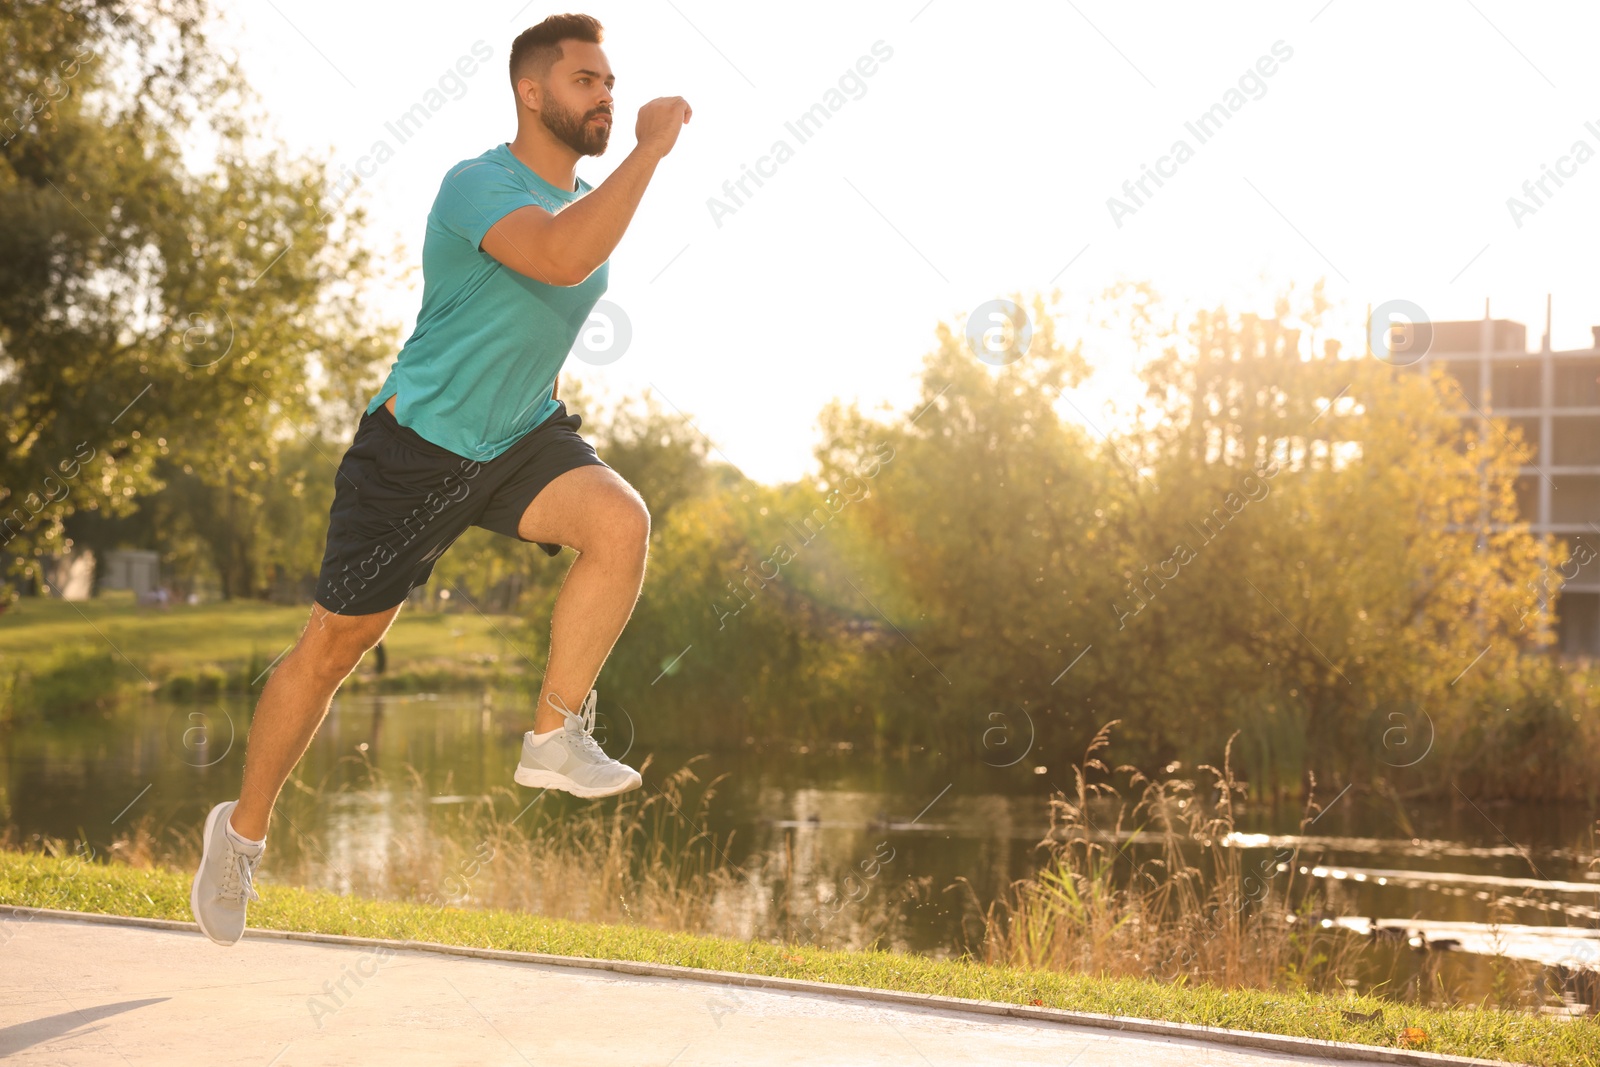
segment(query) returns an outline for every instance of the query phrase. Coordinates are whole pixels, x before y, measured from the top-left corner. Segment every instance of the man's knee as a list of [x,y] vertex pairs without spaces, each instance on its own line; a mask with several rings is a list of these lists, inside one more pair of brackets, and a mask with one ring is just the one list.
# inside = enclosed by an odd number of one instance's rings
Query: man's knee
[[296,652],[305,657],[305,665],[319,675],[342,680],[355,670],[362,658],[384,635],[392,616],[342,616],[322,610],[314,612]]
[[630,486],[629,501],[623,507],[624,515],[621,520],[622,534],[625,541],[642,553],[647,549],[651,530],[651,517],[643,499]]
[[624,485],[609,493],[592,510],[579,551],[597,551],[642,559],[647,550],[650,533],[650,516],[644,501],[631,487]]

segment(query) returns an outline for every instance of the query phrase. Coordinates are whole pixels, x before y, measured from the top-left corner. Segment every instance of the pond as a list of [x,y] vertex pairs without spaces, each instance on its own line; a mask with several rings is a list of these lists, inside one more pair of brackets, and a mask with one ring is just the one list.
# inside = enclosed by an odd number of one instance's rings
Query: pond
[[[725,840],[727,861],[747,867],[759,894],[763,856],[784,855],[786,871],[826,902],[841,872],[889,855],[896,882],[920,880],[925,891],[901,904],[889,943],[898,950],[958,955],[972,933],[974,901],[987,906],[1009,883],[1038,869],[1052,790],[1072,785],[1071,761],[1034,752],[1010,766],[993,766],[981,754],[928,751],[882,754],[856,748],[761,745],[742,739],[695,764],[702,778],[724,774],[705,830]],[[1243,806],[1233,841],[1253,867],[1293,852],[1302,877],[1322,881],[1343,924],[1363,932],[1384,927],[1397,936],[1361,983],[1413,980],[1425,967],[1415,951],[1430,942],[1474,953],[1498,953],[1546,964],[1594,962],[1600,886],[1592,869],[1594,813],[1567,807],[1475,803],[1407,805],[1333,796],[1317,822],[1302,832],[1299,811]],[[196,831],[211,804],[237,796],[252,701],[231,698],[203,704],[144,700],[109,713],[24,723],[0,734],[0,827],[27,843],[43,837],[64,838],[97,855],[140,817],[159,827]],[[431,806],[470,803],[511,785],[529,701],[520,695],[496,692],[479,695],[340,696],[301,765],[301,778],[338,802],[285,794],[295,833],[275,823],[273,852],[282,857],[308,846],[334,858],[316,879],[323,887],[344,891],[365,868],[385,863],[387,836],[397,832],[391,809],[425,790]],[[651,756],[647,785],[699,753],[667,745],[634,743],[633,723],[603,717],[600,739],[634,765]],[[1453,963],[1456,984],[1470,991],[1488,981],[1470,958]],[[363,777],[363,760],[385,772],[385,789],[339,793]],[[747,933],[771,938],[783,932],[756,918]],[[261,877],[273,879],[271,854]]]

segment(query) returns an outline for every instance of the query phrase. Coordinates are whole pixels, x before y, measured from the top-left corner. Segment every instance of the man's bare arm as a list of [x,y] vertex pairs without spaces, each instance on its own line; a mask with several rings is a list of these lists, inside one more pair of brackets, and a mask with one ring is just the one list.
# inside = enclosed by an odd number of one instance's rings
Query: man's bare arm
[[654,99],[639,111],[637,146],[606,180],[584,197],[554,215],[532,204],[511,212],[493,225],[480,246],[503,265],[528,277],[553,285],[570,286],[579,284],[610,257],[630,223],[658,163],[673,148],[680,128],[689,121],[691,109],[679,96]]

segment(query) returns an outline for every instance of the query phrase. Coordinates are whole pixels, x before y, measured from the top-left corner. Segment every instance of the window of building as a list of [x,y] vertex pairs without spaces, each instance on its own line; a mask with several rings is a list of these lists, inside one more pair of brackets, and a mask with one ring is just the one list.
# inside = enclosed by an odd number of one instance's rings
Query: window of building
[[1560,466],[1577,466],[1600,465],[1600,416],[1558,416],[1552,418],[1552,464]]
[[1490,401],[1497,410],[1529,408],[1535,408],[1541,406],[1540,364],[1530,361],[1509,362],[1498,361],[1491,365],[1491,378]]
[[1560,407],[1600,407],[1600,360],[1589,359],[1556,360],[1553,405]]
[[1600,476],[1564,474],[1552,477],[1551,510],[1551,522],[1564,524],[1586,524],[1592,522],[1600,522]]
[[1560,541],[1566,545],[1569,556],[1568,562],[1561,567],[1559,577],[1563,587],[1581,586],[1591,589],[1600,584],[1600,539],[1590,532],[1576,535],[1566,534],[1560,536]]
[[1592,593],[1566,592],[1557,599],[1558,621],[1557,625],[1558,645],[1563,655],[1570,656],[1593,656],[1600,651],[1600,594]]

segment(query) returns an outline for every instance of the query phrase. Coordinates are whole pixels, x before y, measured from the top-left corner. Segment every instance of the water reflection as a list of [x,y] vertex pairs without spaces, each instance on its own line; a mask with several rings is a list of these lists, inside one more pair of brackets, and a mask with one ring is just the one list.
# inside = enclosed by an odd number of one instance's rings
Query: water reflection
[[[1052,784],[1027,765],[999,766],[972,753],[875,754],[863,748],[748,745],[708,755],[700,777],[724,775],[707,832],[731,840],[727,856],[747,872],[738,896],[727,901],[752,935],[775,936],[779,924],[828,915],[843,895],[863,894],[854,905],[863,924],[897,892],[910,901],[893,923],[895,947],[942,955],[960,952],[971,899],[986,903],[1039,864]],[[1600,919],[1600,886],[1591,875],[1593,814],[1531,805],[1494,807],[1493,821],[1472,805],[1400,807],[1392,801],[1350,799],[1329,808],[1311,836],[1299,832],[1300,811],[1244,806],[1228,845],[1245,851],[1251,864],[1280,850],[1295,850],[1299,871],[1329,887],[1331,904],[1362,934],[1389,927],[1426,939],[1444,929],[1463,950],[1490,945],[1540,962],[1589,940],[1566,932],[1560,945],[1522,927],[1590,926]],[[339,697],[286,792],[273,850],[280,855],[305,854],[318,886],[345,893],[392,882],[389,866],[425,828],[428,812],[481,802],[509,784],[531,711],[526,698],[508,694]],[[147,702],[112,714],[25,724],[0,735],[0,815],[18,837],[67,837],[99,852],[137,819],[148,818],[158,833],[194,838],[208,806],[237,794],[251,703],[232,699],[205,705]],[[673,744],[665,725],[618,710],[604,725],[608,746],[638,762],[649,756],[657,778],[696,753]],[[368,765],[384,771],[386,789],[339,794],[338,787],[362,781]],[[780,916],[779,895],[807,902],[797,915]],[[963,878],[973,893],[945,892]]]

